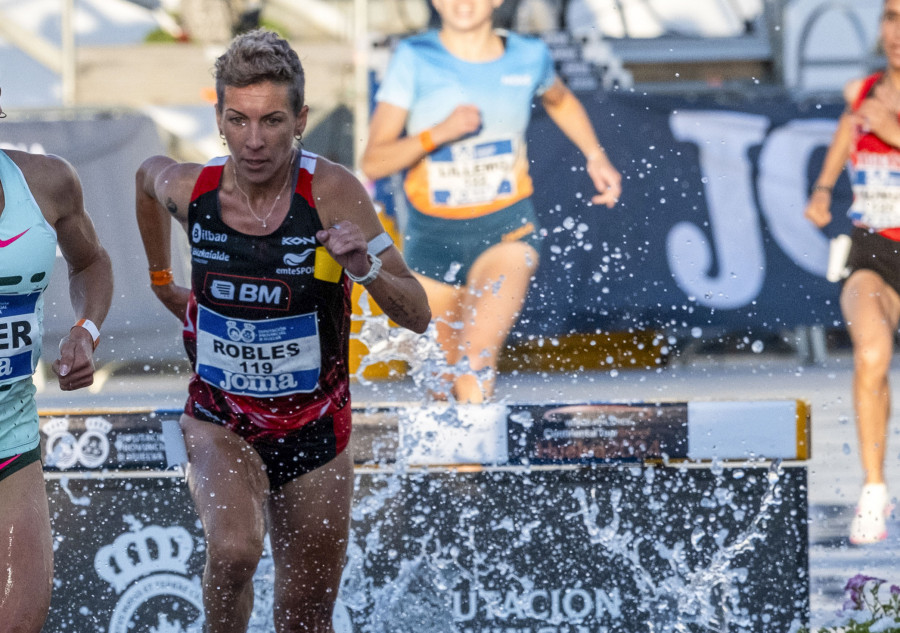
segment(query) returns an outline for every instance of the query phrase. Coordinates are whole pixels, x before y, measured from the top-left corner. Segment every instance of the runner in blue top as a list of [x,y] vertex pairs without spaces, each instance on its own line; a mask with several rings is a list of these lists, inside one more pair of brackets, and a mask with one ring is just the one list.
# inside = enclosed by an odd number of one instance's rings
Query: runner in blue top
[[68,266],[71,300],[78,321],[59,345],[59,357],[53,364],[61,389],[70,390],[88,386],[93,382],[93,352],[99,338],[99,329],[108,311],[112,293],[112,274],[109,258],[99,242],[90,219],[84,210],[80,181],[70,165],[58,157],[0,149],[0,530],[5,544],[0,550],[0,569],[6,570],[0,583],[0,621],[3,629],[33,633],[40,632],[49,609],[52,575],[52,547],[48,507],[40,460],[39,431],[32,376],[41,353],[42,299],[59,248]]
[[410,208],[404,231],[404,257],[424,285],[436,322],[436,333],[448,363],[462,374],[453,380],[452,393],[461,402],[480,402],[491,396],[498,354],[523,305],[529,283],[538,263],[539,227],[530,197],[533,190],[524,140],[535,95],[539,97],[549,116],[586,157],[586,169],[598,191],[591,202],[612,207],[621,193],[621,177],[607,157],[582,105],[555,74],[549,49],[539,40],[493,29],[491,16],[502,0],[432,0],[442,20],[442,28],[409,38],[399,43],[378,93],[362,167],[367,177],[375,179],[408,169],[403,186]]

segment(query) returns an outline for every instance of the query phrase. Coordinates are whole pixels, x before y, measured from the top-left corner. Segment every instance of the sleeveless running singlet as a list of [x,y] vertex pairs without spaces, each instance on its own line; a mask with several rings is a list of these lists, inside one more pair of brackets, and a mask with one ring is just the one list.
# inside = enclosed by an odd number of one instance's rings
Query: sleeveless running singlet
[[34,396],[35,389],[31,378],[41,354],[43,303],[42,294],[49,282],[56,255],[56,232],[45,219],[17,165],[0,149],[0,175],[5,203],[0,214],[0,458],[30,450],[39,444],[38,416]]
[[[900,240],[900,175],[900,151],[871,133],[859,131],[852,149],[849,164],[850,178],[853,191],[853,202],[847,214],[856,223],[862,224],[893,240]],[[866,78],[856,100],[852,105],[852,110],[856,111],[881,78],[883,73],[878,72]]]
[[192,250],[192,291],[183,336],[195,373],[190,383],[186,412],[194,417],[220,423],[247,438],[276,437],[327,416],[334,416],[339,450],[344,447],[349,436],[349,402],[348,345],[351,307],[350,298],[351,283],[341,268],[314,236],[322,227],[311,193],[317,155],[301,152],[289,213],[281,225],[268,236],[250,236],[234,230],[221,220],[218,191],[227,157],[213,159],[204,167],[195,186],[189,210],[189,238]]

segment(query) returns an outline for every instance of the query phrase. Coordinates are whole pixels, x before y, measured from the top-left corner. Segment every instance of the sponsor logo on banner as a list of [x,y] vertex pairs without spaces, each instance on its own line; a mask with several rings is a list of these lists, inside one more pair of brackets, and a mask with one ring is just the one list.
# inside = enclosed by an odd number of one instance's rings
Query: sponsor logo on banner
[[46,449],[45,463],[47,467],[65,470],[79,466],[89,469],[100,468],[107,460],[110,450],[109,433],[113,424],[101,417],[89,417],[84,420],[85,431],[77,436],[69,430],[69,420],[65,418],[53,418],[41,427],[46,436]]
[[[766,238],[762,222],[773,241],[800,269],[824,277],[827,266],[828,238],[812,223],[804,220],[801,213],[785,213],[784,209],[803,209],[806,203],[808,170],[813,153],[829,144],[835,125],[834,120],[812,119],[794,120],[773,128],[771,117],[755,114],[714,110],[679,110],[669,114],[668,125],[675,140],[694,144],[697,148],[709,219],[701,224],[684,219],[674,224],[666,236],[665,249],[672,276],[683,293],[697,304],[720,310],[733,310],[752,304],[760,297],[767,275]],[[755,164],[752,157],[754,148],[760,148]]]
[[511,587],[455,589],[452,593],[452,617],[460,626],[461,633],[471,633],[494,629],[485,628],[497,626],[506,631],[511,627],[516,631],[537,631],[552,633],[573,630],[571,624],[578,625],[575,631],[592,632],[599,629],[586,626],[608,618],[617,619],[622,613],[622,600],[619,589],[614,588],[610,592],[602,588],[572,587],[534,588],[527,590]]
[[199,576],[188,576],[188,561],[194,550],[194,539],[186,529],[180,526],[167,527],[152,525],[147,527],[137,526],[131,531],[120,535],[110,544],[105,545],[98,550],[94,560],[94,570],[116,593],[116,603],[111,616],[107,633],[199,633],[203,623],[202,587]]
[[40,430],[47,440],[43,442],[44,454],[44,465],[47,470],[95,470],[111,468],[157,467],[165,463],[165,448],[162,436],[154,427],[144,425],[146,421],[136,422],[127,414],[112,414],[107,416],[84,416],[51,417],[41,421]]
[[687,406],[683,403],[662,403],[642,405],[610,404],[601,403],[553,407],[514,405],[509,415],[510,431],[510,461],[522,460],[533,463],[587,463],[614,460],[636,461],[649,459],[682,458],[687,456]]

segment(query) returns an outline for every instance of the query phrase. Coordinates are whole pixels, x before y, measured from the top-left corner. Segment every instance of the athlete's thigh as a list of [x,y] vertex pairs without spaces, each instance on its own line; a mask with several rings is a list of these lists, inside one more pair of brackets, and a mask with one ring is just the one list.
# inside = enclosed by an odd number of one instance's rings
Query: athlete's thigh
[[530,244],[520,241],[495,244],[480,254],[471,267],[467,281],[469,293],[479,297],[503,297],[518,296],[524,294],[538,265],[539,256],[537,250]]
[[468,290],[461,320],[466,331],[462,334],[467,340],[480,339],[487,341],[504,339],[522,307],[538,261],[538,255],[534,247],[523,242],[499,243],[481,254],[472,267],[468,279]]
[[40,461],[32,463],[0,481],[0,532],[4,545],[0,549],[0,569],[4,570],[0,586],[0,622],[4,621],[4,614],[20,614],[32,613],[36,610],[45,612],[49,605],[53,558],[48,503]]
[[268,519],[271,545],[276,569],[276,591],[299,591],[298,599],[332,602],[336,596],[344,564],[350,523],[350,512],[354,483],[352,458],[349,450],[345,450],[327,464],[290,482],[271,495],[268,504]]
[[268,492],[268,480],[263,463],[257,452],[242,438],[224,427],[183,415],[180,422],[184,433],[188,456],[187,478],[197,511],[209,540],[235,534],[245,534],[262,540],[265,529],[264,507]]
[[886,283],[880,275],[870,270],[862,269],[854,272],[845,283],[841,293],[840,301],[843,314],[854,345],[869,343],[891,344],[900,319],[900,297],[895,290]]
[[466,289],[462,287],[443,283],[420,274],[414,273],[425,291],[432,314],[432,319],[450,322],[458,319],[461,301]]
[[462,316],[462,310],[465,302],[466,288],[443,283],[416,273],[417,278],[425,290],[435,327],[437,339],[445,353],[449,364],[455,364],[458,360],[460,352],[459,322]]

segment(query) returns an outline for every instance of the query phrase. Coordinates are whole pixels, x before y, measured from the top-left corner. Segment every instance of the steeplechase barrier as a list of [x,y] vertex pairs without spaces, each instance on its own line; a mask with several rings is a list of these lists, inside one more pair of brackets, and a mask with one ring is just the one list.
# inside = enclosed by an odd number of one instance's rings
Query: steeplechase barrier
[[[678,621],[690,630],[781,631],[808,621],[809,599],[806,462],[810,457],[810,409],[804,401],[769,401],[523,404],[472,406],[386,404],[355,408],[352,447],[357,470],[351,539],[335,617],[335,632],[602,633],[662,630]],[[45,633],[160,633],[198,631],[202,619],[201,584],[205,542],[180,469],[185,457],[177,411],[42,411],[41,428],[55,549],[55,591]],[[256,600],[249,631],[271,632],[272,563],[268,548],[255,575]]]

